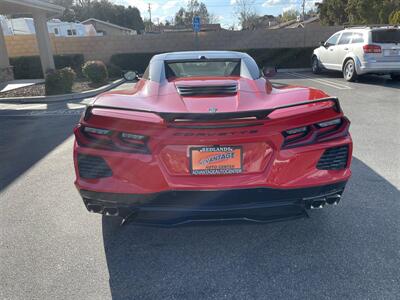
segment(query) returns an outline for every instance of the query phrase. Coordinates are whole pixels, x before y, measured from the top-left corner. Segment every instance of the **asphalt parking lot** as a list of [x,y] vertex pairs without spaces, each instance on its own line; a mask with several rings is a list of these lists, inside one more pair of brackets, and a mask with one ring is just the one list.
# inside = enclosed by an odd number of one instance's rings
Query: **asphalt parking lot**
[[307,72],[279,73],[272,82],[316,87],[340,98],[343,109],[352,122],[351,131],[354,141],[353,174],[340,205],[310,212],[310,218],[258,225],[243,223],[188,226],[169,229],[128,225],[121,228],[116,219],[88,213],[73,185],[74,176],[72,158],[72,129],[84,107],[82,103],[29,104],[0,104],[0,202],[2,206],[0,222],[0,299],[255,299],[400,299],[400,84],[385,77],[368,76],[355,83],[347,83],[337,74],[314,75]]

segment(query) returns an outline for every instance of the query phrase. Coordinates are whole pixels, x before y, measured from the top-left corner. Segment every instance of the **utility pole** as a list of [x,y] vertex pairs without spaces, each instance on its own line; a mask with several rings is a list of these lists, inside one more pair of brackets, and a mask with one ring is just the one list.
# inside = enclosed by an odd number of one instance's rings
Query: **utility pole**
[[151,3],[148,3],[148,8],[149,16],[150,24],[152,22],[151,11]]
[[150,26],[150,31],[152,31],[152,24],[151,9],[151,3],[148,3],[149,20],[150,21],[149,28]]
[[302,18],[303,20],[303,45],[305,48],[306,41],[306,37],[305,22],[305,1],[307,0],[303,0],[302,6],[302,10],[303,14],[302,12],[303,18]]

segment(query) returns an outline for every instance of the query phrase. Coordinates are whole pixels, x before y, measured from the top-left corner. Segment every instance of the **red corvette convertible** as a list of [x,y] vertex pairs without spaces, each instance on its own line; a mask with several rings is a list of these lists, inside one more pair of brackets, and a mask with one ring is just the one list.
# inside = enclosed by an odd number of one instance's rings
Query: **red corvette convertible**
[[143,76],[133,88],[101,94],[86,110],[75,130],[74,159],[76,175],[75,183],[89,211],[123,218],[134,222],[169,225],[208,220],[243,220],[262,221],[304,215],[306,209],[321,208],[326,204],[338,204],[351,173],[352,141],[349,132],[350,121],[344,116],[337,98],[331,97],[319,90],[297,86],[274,86],[263,76],[254,60],[245,53],[220,51],[166,53],[154,56]]

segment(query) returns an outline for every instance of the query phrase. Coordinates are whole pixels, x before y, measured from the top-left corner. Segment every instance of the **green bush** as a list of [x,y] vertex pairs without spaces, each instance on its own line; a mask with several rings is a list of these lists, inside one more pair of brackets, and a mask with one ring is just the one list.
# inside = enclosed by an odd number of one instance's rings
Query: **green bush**
[[120,67],[113,64],[108,64],[107,67],[107,71],[110,78],[120,78],[123,74],[123,73]]
[[14,78],[17,79],[34,79],[43,78],[42,68],[41,66],[40,57],[38,56],[22,56],[20,57],[16,57],[10,58],[10,63],[14,68]]
[[73,84],[76,74],[72,68],[67,67],[59,70],[51,70],[46,73],[45,84],[45,91],[46,95],[51,95],[64,94],[71,93]]
[[105,83],[108,78],[108,74],[106,66],[102,61],[89,61],[84,64],[82,68],[82,72],[91,82],[96,83]]
[[[14,75],[15,79],[34,79],[43,78],[42,68],[39,56],[24,56],[18,57],[10,58],[10,63],[14,68]],[[81,54],[69,54],[67,55],[54,55],[54,60],[56,69],[60,69],[66,67],[71,67],[76,73],[80,74],[82,65],[84,61],[84,56]]]

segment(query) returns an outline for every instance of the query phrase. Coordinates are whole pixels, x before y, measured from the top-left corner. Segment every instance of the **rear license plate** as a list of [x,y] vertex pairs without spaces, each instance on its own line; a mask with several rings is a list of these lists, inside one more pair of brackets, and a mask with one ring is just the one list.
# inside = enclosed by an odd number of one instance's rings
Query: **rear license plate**
[[400,55],[400,50],[394,49],[386,49],[388,50],[384,50],[384,55],[387,56],[396,56]]
[[238,146],[212,146],[210,147],[196,147],[190,148],[190,168],[191,174],[196,175],[214,175],[237,174],[242,172],[242,147]]

